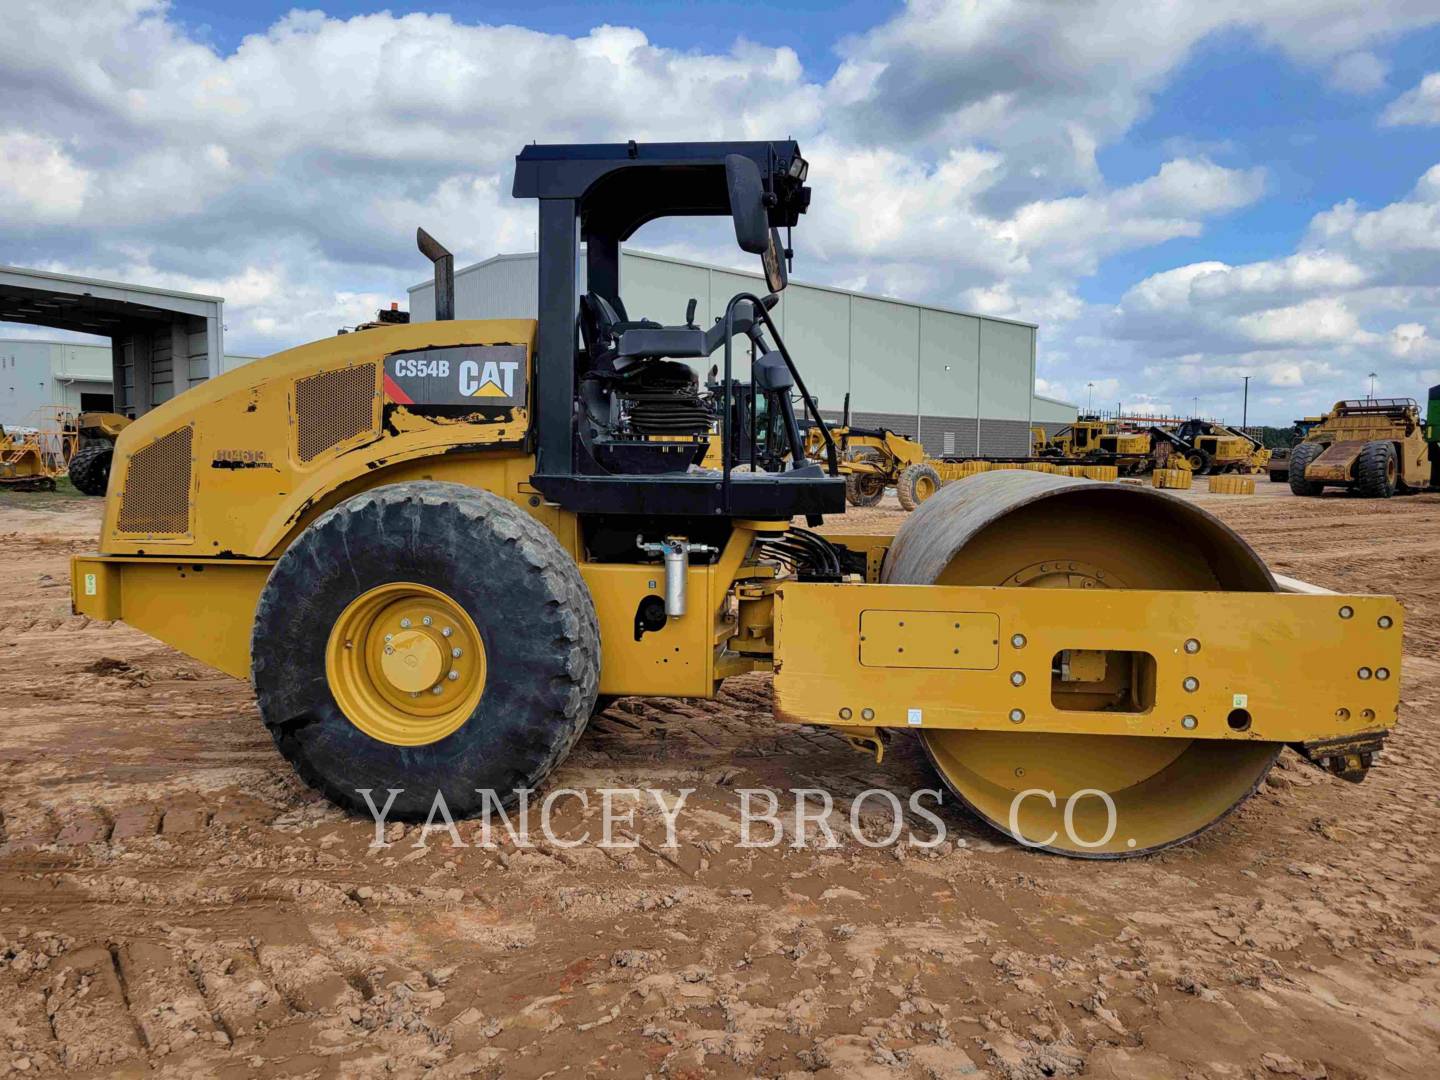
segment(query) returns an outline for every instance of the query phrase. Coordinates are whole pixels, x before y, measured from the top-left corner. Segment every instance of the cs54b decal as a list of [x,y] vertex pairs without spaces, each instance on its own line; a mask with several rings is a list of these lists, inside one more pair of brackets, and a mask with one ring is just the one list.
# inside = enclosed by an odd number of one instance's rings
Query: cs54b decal
[[507,344],[445,347],[393,354],[385,359],[384,391],[387,399],[397,404],[485,408],[525,406],[527,390],[524,346]]

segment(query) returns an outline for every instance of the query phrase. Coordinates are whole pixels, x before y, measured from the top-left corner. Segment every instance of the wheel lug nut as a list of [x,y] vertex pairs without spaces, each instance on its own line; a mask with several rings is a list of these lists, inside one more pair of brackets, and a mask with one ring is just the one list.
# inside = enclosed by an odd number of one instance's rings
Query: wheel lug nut
[[442,629],[442,635],[447,638],[451,636],[454,630],[448,626]]
[[462,654],[463,650],[459,646],[451,649],[451,654],[453,658],[459,658]]
[[433,621],[431,616],[426,615],[422,619],[422,623],[427,626],[431,625]]
[[384,641],[388,643],[393,640],[393,634],[387,633],[384,637]]
[[408,618],[402,618],[400,625],[402,629],[407,629],[411,627],[411,620]]
[[441,694],[443,689],[441,685],[436,685],[431,689],[432,694],[437,695]]

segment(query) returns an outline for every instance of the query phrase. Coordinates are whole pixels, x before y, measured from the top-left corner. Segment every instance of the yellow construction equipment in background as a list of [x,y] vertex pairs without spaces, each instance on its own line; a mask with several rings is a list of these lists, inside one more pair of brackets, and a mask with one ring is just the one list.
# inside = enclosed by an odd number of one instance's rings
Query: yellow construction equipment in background
[[1411,398],[1373,398],[1341,401],[1290,451],[1288,480],[1295,495],[1319,495],[1326,486],[1344,487],[1369,498],[1388,498],[1399,492],[1424,490],[1433,486],[1440,472],[1440,387],[1431,388],[1429,420],[1421,416],[1418,404]]
[[111,412],[90,411],[79,414],[75,419],[76,447],[69,460],[68,473],[74,487],[83,494],[102,497],[107,490],[115,442],[119,435],[132,421],[126,416]]
[[[711,698],[729,675],[772,671],[776,719],[832,728],[856,745],[876,747],[895,729],[915,733],[950,790],[985,821],[1030,845],[1081,857],[1118,858],[1163,848],[1200,834],[1256,789],[1284,745],[1352,781],[1362,778],[1398,714],[1402,611],[1392,597],[1288,591],[1241,538],[1194,503],[1151,490],[1020,468],[979,472],[923,501],[894,536],[811,531],[846,508],[839,450],[769,313],[787,278],[782,233],[809,204],[808,167],[794,142],[526,147],[516,162],[515,195],[540,198],[539,319],[454,321],[448,252],[422,233],[422,249],[436,261],[436,322],[379,327],[299,347],[218,376],[151,411],[120,433],[98,550],[72,562],[74,609],[97,619],[122,620],[238,678],[250,678],[275,745],[306,781],[368,820],[367,797],[389,791],[391,817],[423,820],[441,797],[452,814],[478,813],[489,791],[510,805],[563,761],[599,701],[615,695]],[[631,318],[620,299],[619,246],[641,222],[668,216],[730,213],[741,249],[761,255],[770,295],[736,294],[712,328]],[[731,407],[737,358],[752,356],[751,382],[770,396],[768,466],[737,472],[735,434],[704,405],[690,361],[715,357],[722,409]],[[794,406],[816,427],[825,464],[809,461]],[[722,441],[719,470],[696,468],[712,432]],[[587,293],[574,279],[584,241]]]
[[47,462],[38,433],[32,430],[22,431],[9,431],[0,426],[0,488],[21,491],[53,491],[56,487],[56,470]]

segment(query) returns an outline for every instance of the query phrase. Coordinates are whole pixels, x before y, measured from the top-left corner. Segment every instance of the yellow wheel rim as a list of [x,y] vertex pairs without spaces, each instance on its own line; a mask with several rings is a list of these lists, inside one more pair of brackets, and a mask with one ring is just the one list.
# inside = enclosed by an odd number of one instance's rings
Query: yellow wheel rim
[[476,625],[460,605],[441,591],[417,583],[394,582],[371,589],[348,604],[336,621],[327,644],[326,675],[333,696],[348,720],[369,737],[400,747],[431,744],[457,731],[472,714],[483,696],[487,672],[486,650]]
[[917,502],[922,502],[930,498],[934,493],[936,489],[935,481],[928,474],[917,477],[913,486],[914,494]]

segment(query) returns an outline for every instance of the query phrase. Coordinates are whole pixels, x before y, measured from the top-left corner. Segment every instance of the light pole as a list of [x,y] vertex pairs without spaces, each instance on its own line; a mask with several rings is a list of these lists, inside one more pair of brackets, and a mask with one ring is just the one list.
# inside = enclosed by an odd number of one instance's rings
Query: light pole
[[1087,382],[1087,414],[1090,414],[1093,410],[1093,388],[1094,384],[1092,380],[1091,382]]
[[1370,381],[1369,396],[1369,400],[1374,400],[1374,385],[1377,375],[1378,374],[1372,371],[1368,376]]
[[1193,403],[1193,407],[1192,416],[1197,417],[1199,416],[1198,401],[1198,395],[1192,399]]
[[1243,376],[1244,384],[1244,392],[1242,408],[1242,428],[1248,427],[1248,384],[1252,376]]

